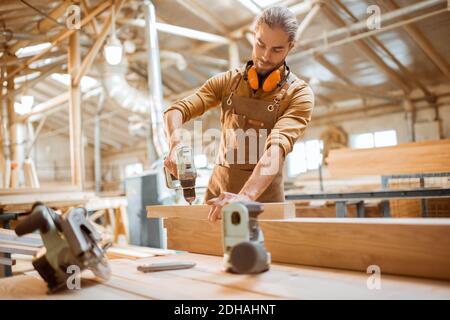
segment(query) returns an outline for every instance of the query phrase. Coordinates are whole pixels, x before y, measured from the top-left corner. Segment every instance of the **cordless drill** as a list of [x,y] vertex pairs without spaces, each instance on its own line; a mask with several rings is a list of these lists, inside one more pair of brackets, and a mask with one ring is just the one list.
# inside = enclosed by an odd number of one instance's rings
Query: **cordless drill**
[[191,205],[196,198],[196,193],[195,188],[197,175],[195,167],[194,162],[193,152],[191,148],[187,146],[182,146],[177,148],[176,153],[176,159],[177,177],[171,174],[165,166],[165,170],[166,186],[171,189],[177,189],[181,188],[183,191],[183,195],[186,201]]

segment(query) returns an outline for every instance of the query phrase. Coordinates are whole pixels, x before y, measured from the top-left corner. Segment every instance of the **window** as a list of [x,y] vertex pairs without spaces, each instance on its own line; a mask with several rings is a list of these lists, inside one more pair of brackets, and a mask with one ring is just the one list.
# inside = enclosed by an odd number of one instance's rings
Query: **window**
[[125,177],[128,177],[139,174],[143,172],[143,167],[142,163],[133,163],[135,164],[130,164],[126,165],[125,170]]
[[379,147],[392,146],[397,145],[397,138],[396,131],[394,130],[389,130],[385,131],[375,132],[374,135],[375,147]]
[[322,156],[323,142],[320,140],[308,140],[308,141],[296,143],[291,153],[287,157],[287,166],[288,176],[290,177],[312,170],[318,169],[322,161]]
[[350,144],[352,148],[356,148],[360,149],[365,148],[373,148],[374,146],[374,135],[371,133],[366,133],[362,134],[352,135],[350,139]]
[[388,130],[384,131],[380,131],[372,133],[367,133],[352,135],[350,138],[350,146],[353,148],[370,148],[379,147],[392,146],[397,145],[397,136],[395,130]]

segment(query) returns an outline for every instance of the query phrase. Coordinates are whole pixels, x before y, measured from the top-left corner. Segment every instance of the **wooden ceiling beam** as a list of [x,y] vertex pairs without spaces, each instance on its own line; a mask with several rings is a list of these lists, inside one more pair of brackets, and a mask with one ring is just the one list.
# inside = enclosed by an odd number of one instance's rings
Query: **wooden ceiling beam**
[[[52,38],[51,42],[53,46],[32,57],[28,59],[20,66],[15,69],[8,75],[7,79],[14,76],[19,73],[24,69],[31,63],[40,59],[45,56],[51,51],[52,47],[57,45],[57,44],[71,36],[77,29],[68,29],[59,33],[59,34]],[[80,21],[80,27],[82,27],[88,23],[96,16],[100,14],[110,7],[111,3],[107,0],[102,2],[86,16]]]
[[[60,16],[64,15],[65,12],[68,6],[72,4],[70,0],[64,0],[61,5],[54,9],[48,14],[51,19],[43,17],[40,21],[36,23],[36,26],[32,29],[31,33],[37,35],[44,34],[57,24],[52,20],[52,19],[57,20]],[[27,40],[20,40],[13,45],[10,49],[10,52],[15,53],[19,49],[25,47],[33,41]]]
[[[450,77],[450,68],[449,64],[445,59],[434,47],[430,41],[419,29],[414,23],[403,25],[403,28],[409,35],[418,46],[440,71],[443,74],[447,77]],[[393,0],[383,0],[382,3],[388,8],[392,10],[400,9],[400,6]],[[405,17],[406,20],[409,17]]]
[[[404,78],[403,78],[397,73],[388,66],[372,49],[364,40],[358,40],[354,42],[354,43],[385,75],[396,83],[406,93],[410,92],[411,88]],[[326,16],[338,27],[346,27],[347,25],[345,21],[331,8],[327,5],[322,8],[322,9]]]
[[[418,87],[419,87],[426,96],[432,96],[432,93],[427,89],[425,85],[421,83],[415,75],[410,72],[384,44],[375,36],[372,36],[368,38],[383,51],[397,66],[404,76],[412,82]],[[334,0],[337,5],[343,10],[347,13],[354,23],[358,23],[359,21],[345,5],[339,0]]]

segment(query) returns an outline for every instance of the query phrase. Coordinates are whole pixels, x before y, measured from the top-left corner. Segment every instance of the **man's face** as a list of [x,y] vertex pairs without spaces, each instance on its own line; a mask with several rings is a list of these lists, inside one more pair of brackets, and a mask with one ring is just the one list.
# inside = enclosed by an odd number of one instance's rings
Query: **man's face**
[[253,46],[252,59],[258,73],[264,75],[278,67],[281,66],[287,55],[293,46],[291,42],[289,42],[288,35],[281,27],[270,28],[267,24],[263,23],[255,30],[255,42]]

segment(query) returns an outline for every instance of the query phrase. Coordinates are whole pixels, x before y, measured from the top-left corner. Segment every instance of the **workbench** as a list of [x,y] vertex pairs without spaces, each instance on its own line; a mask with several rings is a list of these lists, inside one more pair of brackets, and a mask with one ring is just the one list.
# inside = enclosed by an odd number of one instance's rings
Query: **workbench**
[[[450,282],[400,276],[381,275],[381,289],[368,289],[367,282],[372,275],[361,272],[283,264],[272,264],[270,271],[256,275],[239,275],[222,272],[222,257],[187,253],[179,253],[171,255],[150,257],[138,259],[122,259],[110,260],[112,275],[110,280],[103,283],[97,282],[89,271],[83,273],[80,290],[70,290],[52,295],[46,295],[46,285],[35,271],[22,275],[0,279],[0,299],[112,299],[173,299],[177,300],[210,299],[228,300],[233,299],[450,299]],[[150,273],[142,273],[136,269],[139,264],[164,261],[191,261],[197,264],[191,269],[166,271]]]

